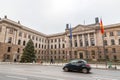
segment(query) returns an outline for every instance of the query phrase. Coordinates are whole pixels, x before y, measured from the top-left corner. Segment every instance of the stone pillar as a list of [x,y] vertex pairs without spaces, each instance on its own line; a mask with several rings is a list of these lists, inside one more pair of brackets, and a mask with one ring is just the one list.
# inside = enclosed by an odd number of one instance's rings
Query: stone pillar
[[85,35],[84,34],[82,35],[83,47],[85,47]]
[[88,32],[88,43],[89,45],[87,46],[91,46],[90,35]]
[[96,39],[97,37],[95,32],[94,35],[94,41],[96,47]]
[[77,45],[78,43],[77,47],[80,47],[79,36],[77,34]]
[[72,37],[72,47],[75,47],[74,41],[74,37]]

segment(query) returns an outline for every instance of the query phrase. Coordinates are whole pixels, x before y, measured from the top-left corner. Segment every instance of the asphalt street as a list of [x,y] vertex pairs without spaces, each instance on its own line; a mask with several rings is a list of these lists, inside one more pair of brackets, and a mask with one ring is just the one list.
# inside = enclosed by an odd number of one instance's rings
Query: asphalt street
[[23,64],[25,65],[21,64],[0,64],[0,80],[120,80],[120,75],[119,77],[120,71],[118,70],[113,70],[97,69],[92,69],[90,73],[86,74],[81,73],[77,72],[65,72],[62,70],[62,66],[58,66],[48,65],[47,66],[38,64]]

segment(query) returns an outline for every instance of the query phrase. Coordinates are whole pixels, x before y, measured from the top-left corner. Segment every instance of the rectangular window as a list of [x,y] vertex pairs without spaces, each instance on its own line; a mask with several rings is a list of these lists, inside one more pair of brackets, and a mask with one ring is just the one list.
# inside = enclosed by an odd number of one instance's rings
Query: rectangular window
[[106,32],[104,33],[104,37],[107,37]]
[[34,36],[32,36],[32,40],[34,40]]
[[114,36],[113,32],[110,32],[110,36]]
[[55,39],[55,42],[57,42],[57,39]]
[[120,31],[117,31],[117,35],[120,36]]
[[19,53],[20,52],[20,48],[18,48],[17,52]]
[[7,52],[11,52],[11,47],[8,47]]
[[43,37],[42,42],[44,42],[44,38]]
[[117,58],[118,57],[114,55],[113,57],[115,61]]
[[38,37],[36,37],[36,41],[38,41]]
[[105,53],[108,53],[108,49],[105,49]]
[[22,37],[22,32],[19,32],[19,37]]
[[39,38],[39,41],[41,41],[41,38]]
[[91,38],[90,42],[91,40],[91,46],[95,46],[95,42],[93,38]]
[[113,39],[111,39],[111,45],[115,45],[115,40]]
[[75,40],[74,45],[75,43],[75,47],[77,47],[77,40]]
[[51,38],[51,43],[53,43],[53,40]]
[[104,40],[104,45],[108,46],[107,45],[107,40]]
[[80,46],[83,46],[83,43],[81,38],[80,42]]
[[24,38],[28,37],[27,36],[26,32],[25,34],[24,32]]
[[88,39],[88,34],[84,34],[85,39]]
[[28,39],[32,38],[31,37],[31,35],[28,35]]
[[112,53],[116,53],[116,49],[114,48],[112,48]]
[[85,42],[85,46],[89,46],[87,39]]
[[12,43],[12,37],[9,37],[8,39],[8,43]]

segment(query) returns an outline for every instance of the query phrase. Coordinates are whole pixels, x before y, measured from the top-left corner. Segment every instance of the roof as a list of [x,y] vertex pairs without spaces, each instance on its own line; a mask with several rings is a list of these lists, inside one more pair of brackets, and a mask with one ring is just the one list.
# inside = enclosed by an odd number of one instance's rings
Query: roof
[[6,18],[4,18],[0,20],[0,22],[6,22],[10,24],[14,25],[18,27],[31,32],[42,36],[47,36],[47,35],[35,30],[22,25],[19,23]]

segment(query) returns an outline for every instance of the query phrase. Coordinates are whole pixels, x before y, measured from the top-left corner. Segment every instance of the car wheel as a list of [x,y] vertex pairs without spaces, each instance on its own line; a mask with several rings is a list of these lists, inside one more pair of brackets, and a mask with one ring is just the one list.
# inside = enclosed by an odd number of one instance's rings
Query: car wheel
[[64,69],[65,72],[68,72],[69,70],[66,66]]
[[85,68],[83,68],[82,71],[84,73],[88,73],[88,70]]

